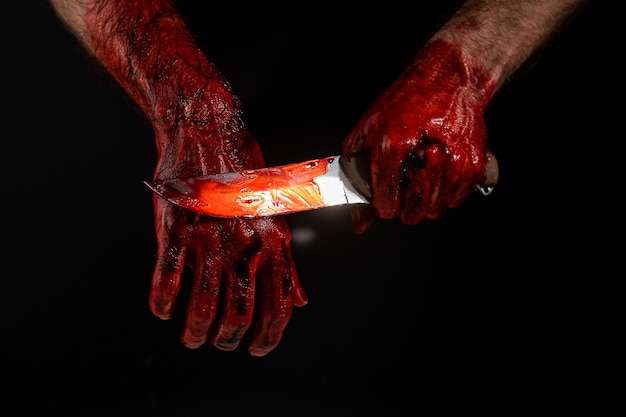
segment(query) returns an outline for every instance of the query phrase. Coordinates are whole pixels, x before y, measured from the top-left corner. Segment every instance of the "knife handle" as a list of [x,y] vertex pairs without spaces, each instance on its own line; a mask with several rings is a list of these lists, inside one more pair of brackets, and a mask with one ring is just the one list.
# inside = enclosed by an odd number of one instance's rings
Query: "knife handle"
[[[345,155],[340,158],[340,165],[349,178],[351,183],[359,193],[363,195],[367,200],[371,200],[372,196],[370,166],[370,157],[369,152],[362,152],[349,155]],[[487,159],[485,167],[485,171],[483,179],[476,185],[476,190],[485,196],[490,195],[499,179],[499,168],[497,160],[492,151],[488,150],[486,155]]]

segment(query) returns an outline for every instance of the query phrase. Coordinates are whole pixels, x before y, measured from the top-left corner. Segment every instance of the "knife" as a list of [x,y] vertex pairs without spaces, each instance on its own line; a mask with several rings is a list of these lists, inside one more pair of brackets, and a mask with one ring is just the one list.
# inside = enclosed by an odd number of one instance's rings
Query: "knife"
[[[349,155],[336,155],[302,162],[271,167],[195,177],[165,180],[143,181],[153,192],[174,204],[198,213],[224,218],[270,216],[305,211],[346,204],[368,204],[372,196],[369,168],[369,152]],[[498,170],[495,158],[489,151],[485,179],[477,188],[484,195],[490,194],[497,181]]]

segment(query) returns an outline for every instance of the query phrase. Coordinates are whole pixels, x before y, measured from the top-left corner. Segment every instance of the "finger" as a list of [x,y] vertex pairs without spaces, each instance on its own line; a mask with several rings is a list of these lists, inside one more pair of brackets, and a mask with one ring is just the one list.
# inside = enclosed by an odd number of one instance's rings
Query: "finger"
[[429,182],[430,180],[427,169],[413,169],[406,173],[406,185],[403,189],[404,192],[403,203],[400,210],[399,217],[402,223],[414,225],[420,222],[424,219],[428,203],[426,197],[430,191],[431,184]]
[[477,173],[474,177],[466,175],[460,175],[460,174],[455,187],[451,194],[448,204],[450,208],[458,207],[468,196],[474,192],[476,184],[483,174],[479,174],[476,168],[472,163],[471,159],[465,158],[462,165],[454,169],[459,172],[470,172],[473,170]]
[[236,349],[239,345],[242,338],[251,324],[254,307],[255,275],[255,260],[245,257],[237,259],[231,270],[224,270],[226,278],[224,289],[224,304],[222,310],[222,314],[215,328],[215,332],[212,338],[212,343],[217,349],[228,351]]
[[285,219],[280,217],[271,219],[256,219],[253,223],[258,230],[272,231],[272,234],[268,241],[275,242],[277,250],[266,250],[267,254],[262,254],[260,258],[261,260],[275,256],[284,261],[289,267],[290,273],[292,277],[292,290],[294,306],[299,307],[305,306],[308,302],[308,297],[304,289],[300,283],[295,262],[292,255],[291,250],[292,235],[288,224]]
[[196,253],[200,255],[195,258],[204,260],[198,262],[194,269],[194,279],[189,302],[185,326],[181,339],[184,345],[192,349],[199,347],[205,343],[208,337],[209,330],[216,317],[217,311],[219,293],[221,270],[220,266],[206,249],[196,247]]
[[290,269],[292,278],[293,294],[293,300],[294,306],[298,307],[302,307],[308,304],[308,297],[303,287],[301,286],[298,275],[293,258],[289,254],[288,258],[290,262]]
[[185,264],[185,257],[191,236],[191,225],[185,221],[184,213],[177,213],[181,210],[169,203],[161,201],[155,201],[155,224],[157,243],[156,265],[153,274],[149,302],[150,308],[153,314],[162,319],[169,319],[173,313],[175,300],[180,288],[182,275]]
[[442,145],[431,145],[427,151],[427,165],[426,170],[429,174],[428,192],[424,196],[426,207],[424,217],[431,219],[440,218],[448,209],[451,198],[456,188],[459,171],[454,165],[453,159],[449,152],[448,153]]
[[[375,213],[379,218],[390,219],[397,217],[400,211],[402,200],[401,188],[405,185],[406,180],[405,175],[407,169],[406,164],[410,164],[413,162],[410,156],[403,154],[404,150],[400,149],[393,149],[381,150],[374,148],[371,152],[371,171],[373,195],[372,204]],[[363,214],[366,214],[365,209]]]
[[450,207],[450,201],[458,186],[458,178],[454,168],[449,168],[452,164],[448,158],[445,160],[441,161],[440,168],[433,174],[432,181],[432,186],[430,194],[430,199],[427,206],[425,217],[431,219],[436,219],[442,217]]
[[259,289],[261,303],[259,310],[259,317],[252,332],[249,353],[254,356],[265,356],[276,347],[279,343],[293,311],[293,281],[292,270],[288,259],[278,254],[277,259],[264,265],[258,272],[258,281],[262,283]]
[[415,160],[410,163],[405,164],[405,175],[403,191],[404,192],[402,205],[399,217],[402,222],[406,224],[416,224],[422,221],[426,215],[433,196],[439,194],[442,177],[442,169],[445,158],[444,152],[438,143],[430,140],[424,139],[415,154],[410,156]]

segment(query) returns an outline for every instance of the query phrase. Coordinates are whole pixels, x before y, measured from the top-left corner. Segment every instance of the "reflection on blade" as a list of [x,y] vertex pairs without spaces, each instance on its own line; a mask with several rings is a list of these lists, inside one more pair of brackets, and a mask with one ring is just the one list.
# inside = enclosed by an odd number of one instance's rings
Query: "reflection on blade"
[[222,217],[250,217],[276,215],[316,209],[336,205],[366,201],[349,189],[347,197],[338,162],[340,155],[320,159],[274,167],[185,179],[145,182],[156,194],[173,203],[190,210],[207,215]]

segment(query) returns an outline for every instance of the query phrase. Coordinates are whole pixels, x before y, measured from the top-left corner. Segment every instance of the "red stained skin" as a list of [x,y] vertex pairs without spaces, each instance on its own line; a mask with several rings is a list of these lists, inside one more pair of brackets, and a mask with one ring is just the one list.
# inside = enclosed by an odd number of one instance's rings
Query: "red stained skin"
[[[351,206],[355,232],[362,233],[370,226],[374,215],[384,218],[398,218],[413,225],[425,218],[438,218],[449,208],[458,206],[474,189],[483,176],[487,143],[483,112],[496,85],[479,66],[465,60],[457,47],[444,41],[433,41],[420,51],[415,60],[389,88],[379,96],[345,140],[343,150],[345,154],[370,151],[373,195],[372,205]],[[266,166],[259,148],[244,122],[239,101],[227,81],[195,43],[170,0],[110,0],[88,8],[84,16],[90,43],[96,56],[144,113],[154,128],[158,157],[155,179],[186,178]],[[208,340],[219,349],[234,350],[252,323],[254,311],[258,312],[249,350],[253,355],[264,356],[277,345],[295,306],[306,305],[307,298],[299,282],[290,250],[291,236],[286,222],[278,216],[253,219],[215,219],[187,211],[155,196],[155,221],[158,249],[150,296],[150,307],[154,314],[164,319],[171,318],[185,264],[194,267],[193,285],[182,341],[188,347],[197,348]],[[256,284],[260,285],[260,304],[254,297]],[[217,305],[220,293],[224,295],[222,305]]]
[[[488,151],[484,112],[495,90],[586,0],[528,0],[519,2],[468,0],[435,35],[394,83],[375,100],[342,144],[344,155],[369,151],[372,186],[372,204],[351,205],[354,232],[364,233],[376,216],[387,219],[396,218],[407,224],[438,218],[451,208],[459,206],[486,178]],[[154,180],[181,179],[265,167],[263,157],[243,118],[241,106],[229,83],[197,46],[174,6],[174,0],[107,0],[73,1],[51,0],[59,14],[136,103],[153,125],[158,153]],[[251,327],[249,353],[263,357],[278,345],[294,308],[308,303],[299,281],[291,254],[291,234],[284,219],[274,217],[219,219],[201,215],[154,196],[157,257],[150,295],[151,312],[163,319],[171,318],[185,264],[193,267],[193,283],[181,342],[194,349],[208,341],[220,350],[236,349]]]
[[487,152],[487,134],[483,114],[497,85],[478,64],[466,61],[458,47],[443,40],[433,40],[421,50],[413,62],[393,84],[376,99],[344,141],[343,152],[347,154],[367,150],[371,152],[371,169],[373,196],[371,205],[351,205],[354,232],[362,233],[368,229],[375,215],[382,218],[398,218],[406,224],[415,224],[426,218],[434,219],[440,217],[450,208],[456,207],[473,192],[477,184],[483,179]]
[[[226,80],[210,60],[201,52],[170,0],[108,0],[89,7],[84,16],[88,40],[96,57],[141,109],[153,126],[158,153],[155,179],[183,178],[262,167],[265,163],[257,143],[244,122],[239,101]],[[155,196],[155,220],[157,243],[157,257],[149,300],[152,313],[163,319],[171,318],[178,293],[185,264],[193,267],[193,283],[181,342],[195,349],[208,341],[221,350],[232,350],[238,347],[243,337],[251,327],[249,353],[262,357],[276,347],[291,316],[293,307],[307,304],[307,297],[300,284],[291,253],[291,235],[286,221],[278,217],[227,220],[211,218],[187,211]],[[255,291],[261,296],[255,300]]]

